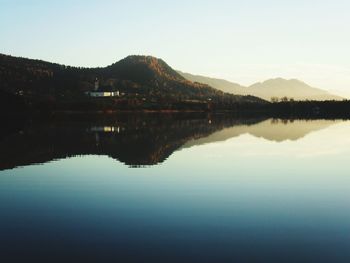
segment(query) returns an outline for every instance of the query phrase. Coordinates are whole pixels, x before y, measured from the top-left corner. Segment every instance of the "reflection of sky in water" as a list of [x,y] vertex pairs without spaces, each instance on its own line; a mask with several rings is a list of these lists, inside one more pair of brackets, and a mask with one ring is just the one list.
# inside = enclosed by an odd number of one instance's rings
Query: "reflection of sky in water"
[[[31,242],[33,247],[38,242],[46,241],[49,251],[51,242],[64,246],[82,244],[93,251],[103,244],[123,243],[150,249],[140,251],[141,255],[149,258],[151,249],[163,249],[169,256],[180,251],[190,258],[198,255],[192,251],[200,251],[203,257],[221,259],[227,257],[245,260],[250,254],[275,258],[277,249],[281,251],[280,259],[291,260],[290,255],[294,255],[296,259],[316,259],[320,262],[348,262],[350,255],[347,251],[350,244],[350,181],[348,164],[350,160],[350,122],[343,122],[312,133],[296,141],[273,142],[246,134],[224,141],[191,147],[176,152],[160,165],[146,168],[132,169],[110,158],[91,156],[74,158],[0,172],[0,209],[7,212],[0,219],[2,236],[0,242]],[[108,253],[108,246],[103,246],[102,251]],[[23,233],[27,234],[25,239],[19,238]],[[233,247],[239,254],[232,255]],[[39,233],[36,238],[32,237],[33,232]],[[61,238],[51,241],[57,234]]]

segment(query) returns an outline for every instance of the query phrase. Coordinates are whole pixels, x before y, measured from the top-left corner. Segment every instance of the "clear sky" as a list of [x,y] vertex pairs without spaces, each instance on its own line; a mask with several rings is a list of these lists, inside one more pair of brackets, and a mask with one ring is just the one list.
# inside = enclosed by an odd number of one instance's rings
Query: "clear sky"
[[77,66],[106,66],[131,54],[151,55],[162,58],[173,68],[192,73],[222,78],[247,85],[273,77],[298,78],[312,85],[350,96],[350,0],[345,0],[259,0],[200,0],[179,0],[175,1],[145,0],[116,1],[69,0],[52,1],[28,0],[0,0],[0,53],[40,59]]

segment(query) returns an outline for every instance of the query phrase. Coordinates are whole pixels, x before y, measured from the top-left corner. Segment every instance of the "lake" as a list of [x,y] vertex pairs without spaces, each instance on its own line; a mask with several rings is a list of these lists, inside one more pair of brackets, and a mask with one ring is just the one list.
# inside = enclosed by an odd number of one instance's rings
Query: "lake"
[[345,120],[286,120],[260,117],[194,114],[163,114],[125,115],[115,117],[82,118],[76,117],[51,120],[11,120],[3,126],[0,136],[0,255],[1,262],[220,262],[350,262],[350,122]]

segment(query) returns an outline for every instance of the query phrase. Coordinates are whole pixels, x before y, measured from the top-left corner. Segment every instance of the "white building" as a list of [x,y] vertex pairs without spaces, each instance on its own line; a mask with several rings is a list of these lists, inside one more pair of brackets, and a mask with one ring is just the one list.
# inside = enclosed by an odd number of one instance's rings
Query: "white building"
[[90,92],[87,92],[85,93],[91,97],[118,97],[120,96],[119,91],[114,92],[110,91],[94,91]]
[[87,95],[91,97],[118,97],[120,96],[120,92],[118,91],[112,91],[110,87],[99,87],[99,82],[97,78],[96,77],[94,89],[93,91],[89,91],[85,93]]

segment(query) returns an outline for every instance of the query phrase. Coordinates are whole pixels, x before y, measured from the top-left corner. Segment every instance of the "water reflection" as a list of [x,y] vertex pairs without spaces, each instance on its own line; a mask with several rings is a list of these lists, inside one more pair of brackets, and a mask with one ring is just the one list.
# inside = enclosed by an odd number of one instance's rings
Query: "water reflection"
[[38,163],[44,163],[54,160],[83,155],[106,155],[132,167],[154,165],[164,162],[172,154],[178,150],[198,145],[221,141],[247,134],[270,141],[281,142],[287,140],[295,141],[314,131],[320,130],[339,122],[339,120],[287,120],[250,117],[241,118],[236,116],[223,115],[179,115],[163,114],[161,115],[129,115],[115,116],[111,118],[93,118],[73,120],[62,119],[24,122],[10,122],[0,135],[0,169],[3,170]]
[[[39,165],[34,165],[0,172],[0,262],[80,262],[300,262],[348,263],[350,259],[350,181],[348,165],[350,161],[350,123],[330,120],[281,120],[251,117],[190,115],[126,116],[106,119],[97,118],[89,119],[19,122],[6,125],[1,129],[0,160],[2,169],[49,161],[54,159],[77,156]],[[116,160],[132,165],[154,165],[146,168],[132,169]]]

